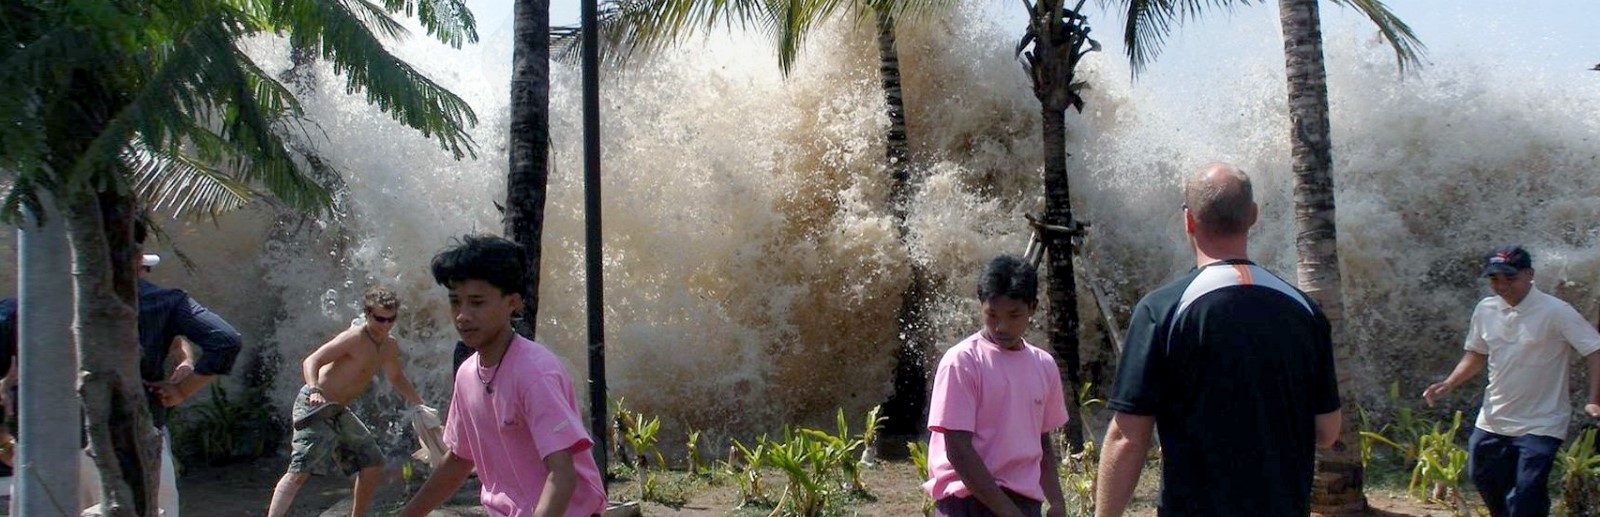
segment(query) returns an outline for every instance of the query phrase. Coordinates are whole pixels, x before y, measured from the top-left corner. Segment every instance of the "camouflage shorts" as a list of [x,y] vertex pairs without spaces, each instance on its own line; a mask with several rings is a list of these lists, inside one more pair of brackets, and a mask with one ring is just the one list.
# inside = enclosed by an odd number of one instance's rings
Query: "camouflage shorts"
[[[364,424],[349,409],[342,408],[326,408],[337,411],[337,415],[331,415],[293,433],[292,440],[292,451],[288,471],[295,473],[306,473],[318,475],[353,474],[364,468],[383,465],[383,456],[374,438]],[[308,393],[303,388],[296,398],[293,408],[293,419],[300,419],[312,409],[308,401]]]

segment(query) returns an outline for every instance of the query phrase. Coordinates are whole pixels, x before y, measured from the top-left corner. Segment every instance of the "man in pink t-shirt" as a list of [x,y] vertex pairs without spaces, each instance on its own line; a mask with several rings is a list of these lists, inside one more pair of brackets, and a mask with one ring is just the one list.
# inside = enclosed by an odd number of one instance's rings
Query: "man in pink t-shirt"
[[932,431],[928,459],[930,478],[923,486],[936,502],[936,515],[943,517],[1041,517],[1044,502],[1048,500],[1050,517],[1065,516],[1064,498],[1056,471],[1057,455],[1049,433],[1067,422],[1062,386],[1054,360],[1048,353],[1025,342],[1022,336],[1037,305],[1037,273],[1032,266],[1016,256],[999,256],[990,262],[980,277],[978,292],[985,328],[946,351],[938,367],[932,395],[928,428]]
[[440,505],[461,486],[468,474],[476,467],[482,486],[480,501],[492,517],[589,517],[601,515],[607,501],[597,465],[588,451],[592,444],[579,414],[570,378],[555,356],[542,345],[515,334],[509,322],[521,308],[525,253],[513,243],[498,237],[468,235],[458,245],[442,251],[432,261],[432,273],[439,284],[448,288],[454,324],[463,343],[476,351],[457,371],[443,439],[451,452],[400,514],[409,517],[421,517]]

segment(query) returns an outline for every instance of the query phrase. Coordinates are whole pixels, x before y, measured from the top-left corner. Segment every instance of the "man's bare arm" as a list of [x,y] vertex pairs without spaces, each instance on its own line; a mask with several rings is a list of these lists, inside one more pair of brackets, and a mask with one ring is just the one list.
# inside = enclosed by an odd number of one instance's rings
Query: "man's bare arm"
[[1098,474],[1098,484],[1096,492],[1096,517],[1120,517],[1124,513],[1139,479],[1151,441],[1156,418],[1152,416],[1136,415],[1118,412],[1113,418],[1107,431]]
[[155,390],[162,405],[166,407],[175,407],[194,395],[215,379],[215,375],[195,374],[195,366],[201,358],[202,352],[197,346],[181,336],[173,339],[168,353],[181,359],[164,382],[146,383],[151,389]]
[[1315,415],[1316,447],[1325,449],[1330,448],[1337,442],[1342,428],[1342,410],[1337,410],[1327,413]]
[[425,404],[413,385],[406,376],[400,361],[401,355],[397,347],[393,347],[394,352],[385,360],[383,367],[386,378],[410,405],[416,406]]
[[563,517],[569,505],[578,480],[571,449],[553,452],[544,458],[543,463],[549,473],[539,502],[535,512],[535,517]]
[[1424,392],[1423,398],[1430,407],[1439,399],[1457,387],[1475,377],[1485,369],[1488,359],[1486,355],[1468,350],[1450,375],[1443,381],[1429,386]]
[[995,481],[992,474],[983,463],[972,444],[972,433],[967,431],[943,431],[947,456],[958,476],[974,497],[993,513],[1000,517],[1023,517],[1021,511],[1002,490]]
[[1041,473],[1040,483],[1045,495],[1049,508],[1047,515],[1051,517],[1064,517],[1066,508],[1058,468],[1060,461],[1057,454],[1057,447],[1049,432],[1041,434],[1041,445],[1043,452],[1040,465]]
[[474,465],[471,461],[456,455],[452,452],[447,454],[444,462],[433,473],[401,512],[401,517],[422,517],[439,507],[459,489],[473,469]]
[[1589,390],[1588,402],[1585,407],[1585,413],[1592,418],[1600,418],[1600,352],[1594,352],[1586,356],[1586,360],[1588,368]]

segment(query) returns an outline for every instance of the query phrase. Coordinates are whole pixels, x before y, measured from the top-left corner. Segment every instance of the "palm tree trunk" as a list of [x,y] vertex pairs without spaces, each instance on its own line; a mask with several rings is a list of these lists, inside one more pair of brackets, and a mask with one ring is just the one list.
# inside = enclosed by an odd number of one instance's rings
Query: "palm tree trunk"
[[890,197],[892,210],[901,229],[901,238],[905,237],[906,204],[910,196],[909,173],[910,167],[908,137],[895,32],[895,23],[888,8],[876,10],[881,81],[886,103],[886,110],[890,123],[886,140],[887,169],[892,180]]
[[[1033,52],[1028,58],[1035,95],[1041,103],[1044,165],[1045,212],[1042,223],[1057,229],[1077,229],[1078,225],[1073,218],[1067,169],[1065,114],[1076,98],[1072,88],[1075,77],[1077,46],[1083,43],[1064,16],[1063,0],[1040,0],[1030,11],[1030,33],[1035,36]],[[1066,398],[1066,409],[1070,422],[1065,431],[1069,451],[1076,453],[1083,449],[1083,425],[1076,401],[1076,391],[1079,385],[1079,326],[1071,233],[1038,228],[1046,252],[1047,294],[1050,309],[1046,326],[1048,338],[1057,362]]]
[[[1044,241],[1046,253],[1047,295],[1050,311],[1047,317],[1047,334],[1058,365],[1065,394],[1069,424],[1065,429],[1068,449],[1075,453],[1083,449],[1083,426],[1075,395],[1080,382],[1079,329],[1074,264],[1071,235],[1046,233]],[[1074,227],[1066,162],[1065,139],[1065,108],[1056,109],[1046,106],[1042,112],[1042,130],[1045,160],[1045,204],[1044,223],[1054,227],[1069,228]]]
[[[1300,287],[1320,305],[1332,324],[1338,385],[1347,395],[1353,387],[1350,375],[1353,358],[1351,347],[1345,342],[1342,321],[1342,292],[1337,247],[1329,111],[1317,0],[1280,0],[1281,25],[1284,36],[1293,161],[1295,218],[1297,230],[1297,280]],[[1344,411],[1345,420],[1339,442],[1331,451],[1319,452],[1313,498],[1313,511],[1327,514],[1349,514],[1365,510],[1367,505],[1363,492],[1364,472],[1358,449],[1350,446],[1359,439],[1350,419],[1352,411]]]
[[132,237],[134,210],[132,198],[114,193],[99,194],[82,192],[66,194],[63,213],[72,249],[74,285],[77,300],[73,328],[78,344],[82,382],[79,389],[84,404],[89,447],[102,478],[102,497],[107,504],[106,515],[155,517],[159,511],[154,497],[158,493],[161,438],[153,426],[139,372],[140,354],[137,326],[137,298]]
[[[911,278],[902,295],[902,302],[897,316],[900,342],[897,349],[892,392],[885,406],[886,425],[883,434],[899,437],[918,434],[925,420],[928,386],[927,382],[928,360],[931,347],[923,312],[928,290],[928,272],[914,257],[910,260]],[[890,179],[889,205],[901,242],[910,250],[907,215],[913,187],[910,178],[910,156],[894,21],[888,9],[878,9],[876,13],[881,81],[890,125],[886,137],[886,156],[885,169]]]
[[530,338],[535,336],[538,312],[542,235],[548,177],[549,147],[549,0],[517,0],[515,4],[513,67],[511,84],[509,166],[504,221],[506,235],[523,248],[528,258],[525,267],[524,307],[517,331]]

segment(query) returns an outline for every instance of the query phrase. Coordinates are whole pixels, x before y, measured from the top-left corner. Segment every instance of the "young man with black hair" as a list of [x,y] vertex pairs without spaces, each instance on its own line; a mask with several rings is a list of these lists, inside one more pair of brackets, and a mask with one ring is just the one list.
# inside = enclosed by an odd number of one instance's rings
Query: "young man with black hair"
[[1037,305],[1037,274],[1034,267],[1015,255],[994,258],[981,274],[977,292],[984,328],[947,350],[937,368],[930,405],[928,466],[930,478],[923,486],[935,503],[937,517],[1039,517],[1047,500],[1051,517],[1065,516],[1064,498],[1056,471],[1057,455],[1050,433],[1067,423],[1063,390],[1056,364],[1051,355],[1022,339]]
[[525,254],[518,245],[499,237],[470,235],[435,256],[431,267],[435,281],[448,289],[453,322],[462,343],[476,351],[457,370],[443,440],[451,452],[404,509],[401,516],[421,517],[440,505],[456,491],[475,467],[482,482],[480,501],[492,517],[592,517],[603,513],[606,499],[598,468],[588,450],[593,444],[581,420],[571,379],[556,356],[542,345],[514,333],[510,319],[521,309]]
[[365,321],[342,332],[310,354],[301,364],[305,382],[295,400],[291,459],[285,474],[276,485],[268,512],[268,517],[281,517],[287,513],[300,486],[312,475],[355,474],[352,516],[364,515],[374,496],[382,473],[383,455],[375,438],[362,421],[346,408],[349,403],[366,391],[380,368],[390,383],[415,411],[430,419],[433,426],[438,426],[436,411],[425,405],[402,369],[398,340],[390,334],[399,316],[400,302],[393,290],[377,285],[364,293],[362,305]]

